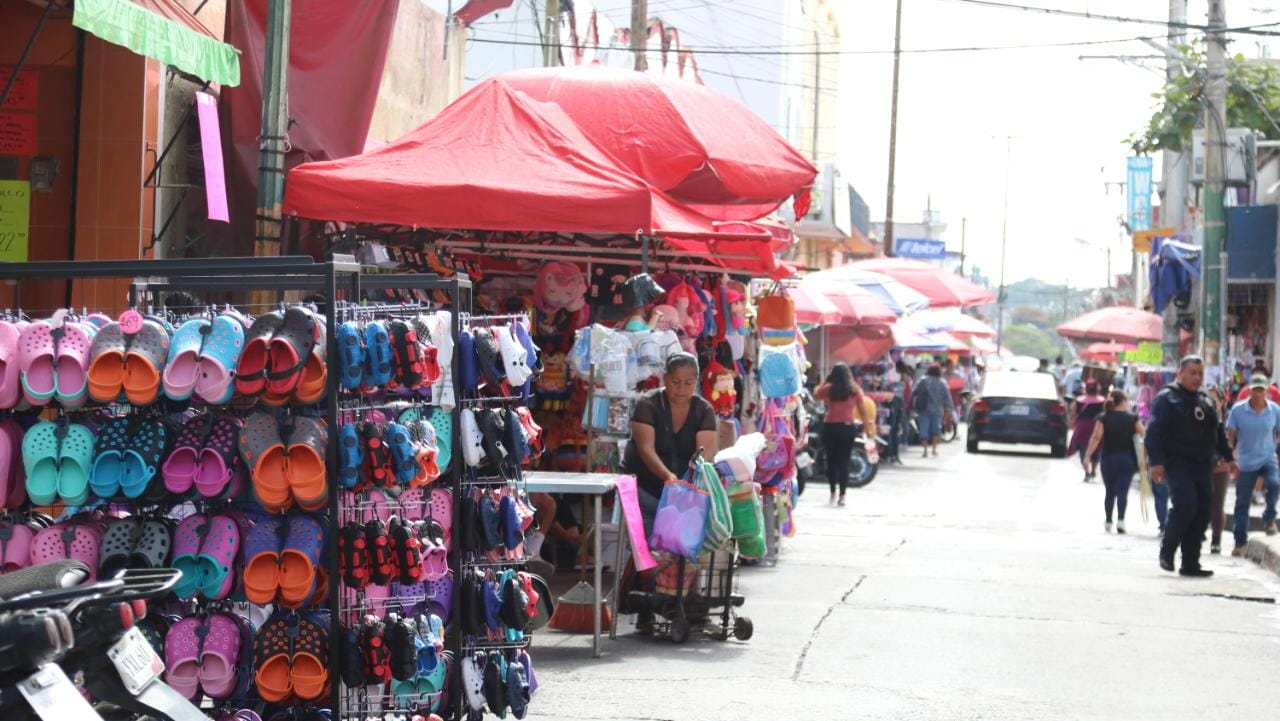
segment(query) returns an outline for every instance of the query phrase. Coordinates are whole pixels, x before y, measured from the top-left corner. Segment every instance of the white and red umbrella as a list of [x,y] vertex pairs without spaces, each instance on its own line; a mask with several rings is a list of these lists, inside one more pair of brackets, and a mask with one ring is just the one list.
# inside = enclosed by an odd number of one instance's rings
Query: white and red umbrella
[[995,294],[963,277],[924,262],[899,258],[876,258],[853,263],[854,267],[887,275],[922,294],[928,299],[931,308],[948,307],[960,307],[980,305],[996,301]]
[[1131,343],[1143,341],[1158,341],[1162,338],[1163,320],[1159,315],[1129,306],[1112,306],[1089,312],[1056,327],[1057,332],[1064,337],[1103,340],[1110,340]]

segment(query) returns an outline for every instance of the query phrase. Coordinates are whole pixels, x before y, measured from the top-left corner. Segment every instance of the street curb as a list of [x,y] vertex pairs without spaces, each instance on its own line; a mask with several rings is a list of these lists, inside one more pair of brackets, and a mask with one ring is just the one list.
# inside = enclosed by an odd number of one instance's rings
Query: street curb
[[1258,564],[1265,569],[1280,575],[1280,543],[1267,541],[1263,539],[1254,538],[1249,540],[1245,550],[1246,558]]

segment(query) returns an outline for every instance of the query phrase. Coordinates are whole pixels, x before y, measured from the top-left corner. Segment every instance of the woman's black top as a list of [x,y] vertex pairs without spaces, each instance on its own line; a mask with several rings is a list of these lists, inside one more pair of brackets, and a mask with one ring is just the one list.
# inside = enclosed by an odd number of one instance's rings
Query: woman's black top
[[[700,431],[715,431],[717,420],[711,405],[704,399],[698,396],[692,397],[690,410],[684,425],[679,429],[674,429],[669,405],[664,389],[660,388],[645,393],[638,399],[632,418],[633,422],[652,426],[655,431],[654,436],[655,450],[659,458],[676,477],[684,477],[687,468],[698,448],[696,435]],[[659,498],[662,492],[664,479],[655,475],[641,459],[634,438],[628,444],[625,455],[625,467],[628,472],[636,475],[638,487]]]
[[1113,410],[1102,415],[1100,421],[1103,426],[1103,432],[1102,447],[1104,452],[1134,452],[1133,437],[1136,431],[1137,417],[1129,412]]

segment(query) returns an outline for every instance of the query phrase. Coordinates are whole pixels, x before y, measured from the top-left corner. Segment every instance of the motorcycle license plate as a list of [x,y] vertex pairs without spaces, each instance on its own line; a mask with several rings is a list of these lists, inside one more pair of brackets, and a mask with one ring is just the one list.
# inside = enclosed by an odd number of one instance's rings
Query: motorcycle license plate
[[1025,405],[1011,405],[1008,409],[1009,415],[1024,416],[1028,416],[1030,413],[1030,407]]
[[108,656],[115,666],[127,690],[133,695],[137,695],[158,678],[164,670],[164,665],[150,644],[135,626],[129,630],[108,651]]

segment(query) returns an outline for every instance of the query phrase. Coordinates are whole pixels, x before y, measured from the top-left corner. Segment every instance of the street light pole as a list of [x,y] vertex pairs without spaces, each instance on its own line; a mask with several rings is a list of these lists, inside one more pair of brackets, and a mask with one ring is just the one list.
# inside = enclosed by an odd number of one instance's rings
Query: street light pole
[[1007,235],[1009,190],[1011,169],[1011,150],[1012,136],[1006,136],[1006,168],[1003,199],[999,288],[997,300],[997,349],[1002,347],[1006,288],[1005,284],[1006,272]]
[[886,256],[895,256],[894,218],[896,171],[896,146],[901,50],[902,0],[897,0],[896,8],[892,81],[890,128],[886,210],[884,226],[883,251]]

